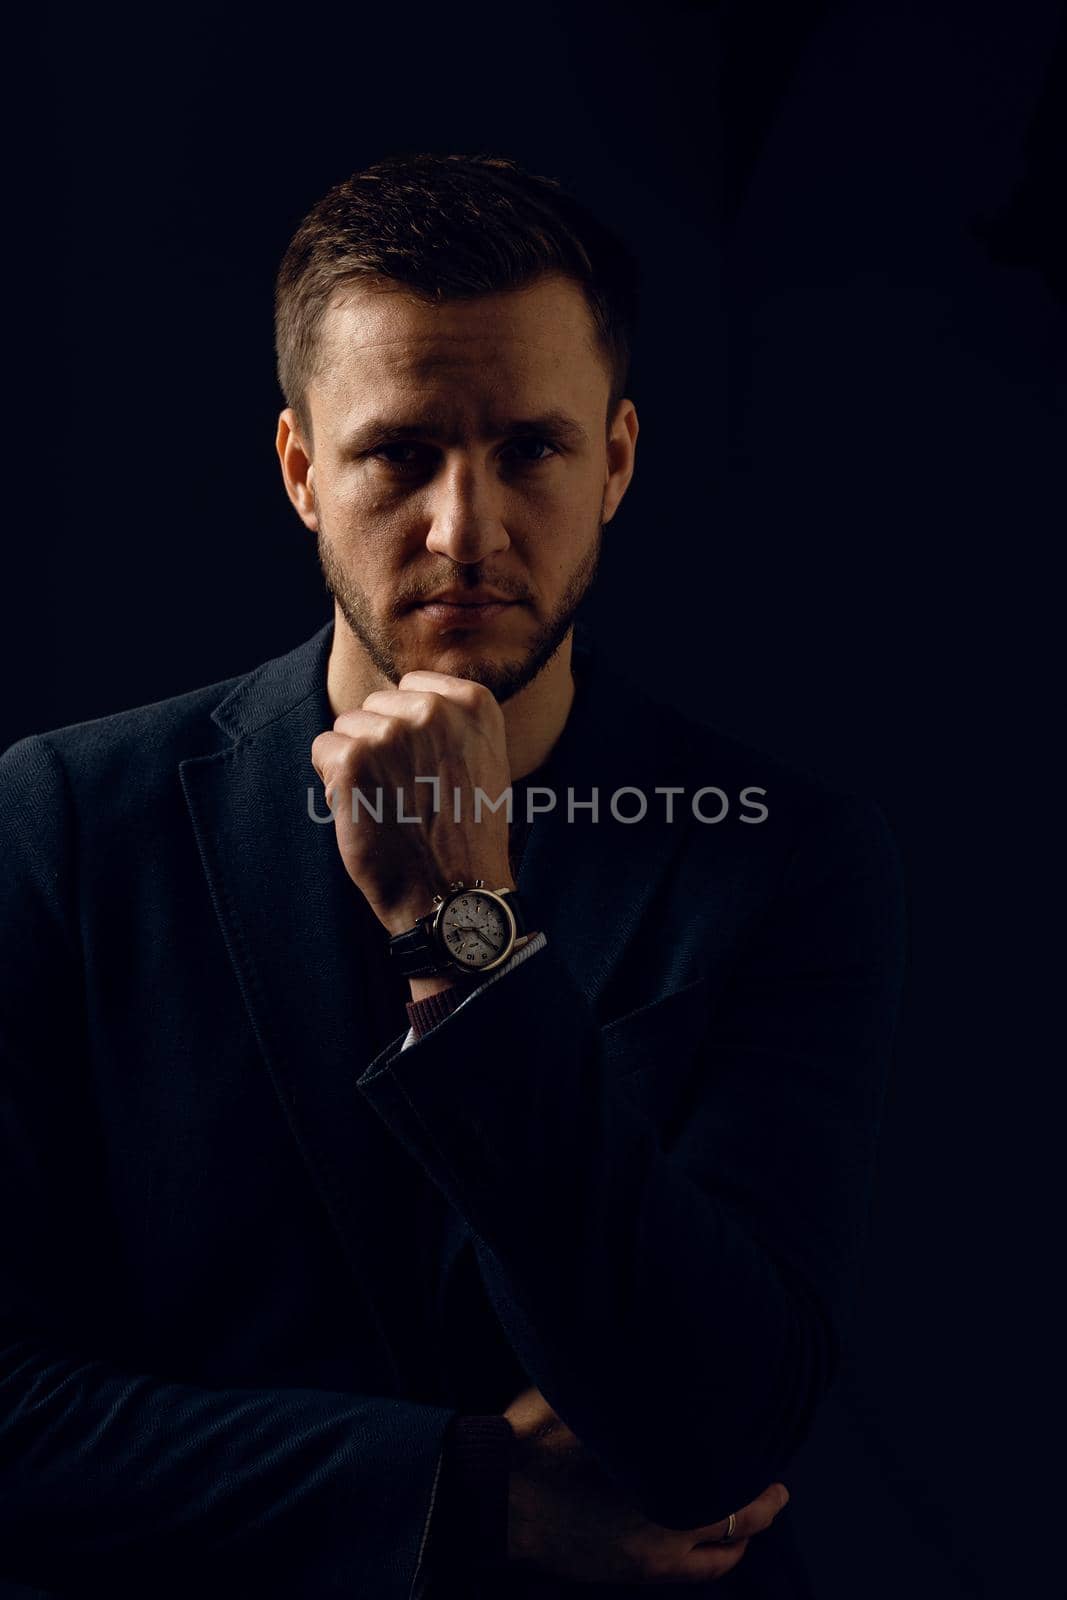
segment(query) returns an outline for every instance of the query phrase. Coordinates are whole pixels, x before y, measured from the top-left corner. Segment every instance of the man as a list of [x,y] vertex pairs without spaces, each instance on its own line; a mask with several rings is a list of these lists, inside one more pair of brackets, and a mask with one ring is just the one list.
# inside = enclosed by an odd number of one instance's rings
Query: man
[[681,1583],[764,1597],[807,1593],[789,1533],[783,1474],[833,1373],[864,1223],[900,968],[900,896],[893,847],[872,804],[833,793],[686,719],[646,691],[638,641],[626,677],[605,664],[574,619],[634,467],[638,416],[624,389],[636,297],[624,249],[554,184],[499,158],[419,155],[383,161],[328,193],[297,231],[278,276],[279,456],[287,494],[316,541],[335,616],[312,640],[244,676],[155,705],[19,741],[0,762],[5,900],[2,1000],[3,1256],[0,1388],[0,1575],[49,1595],[560,1596],[595,1582],[606,1595]]

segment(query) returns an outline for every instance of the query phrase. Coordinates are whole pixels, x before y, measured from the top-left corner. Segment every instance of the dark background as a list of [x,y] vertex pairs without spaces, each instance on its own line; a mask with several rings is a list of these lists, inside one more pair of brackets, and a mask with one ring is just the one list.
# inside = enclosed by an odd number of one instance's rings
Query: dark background
[[49,10],[8,71],[33,92],[8,153],[8,394],[6,682],[0,742],[159,698],[248,669],[306,638],[330,614],[309,536],[285,500],[273,451],[272,275],[294,225],[327,185],[394,149],[495,150],[563,180],[627,235],[643,266],[646,305],[629,391],[641,415],[637,475],[611,532],[589,621],[611,651],[697,716],[884,805],[903,852],[911,905],[912,966],[886,1115],[870,1252],[847,1366],[790,1481],[793,1517],[825,1600],[1061,1593],[1057,1347],[1047,1325],[1061,1271],[1052,1215],[1063,1165],[1055,1096],[1063,1027],[1049,1002],[1061,981],[1043,930],[1055,909],[1040,828],[1059,814],[1051,647],[1062,622],[1055,558],[1064,533],[1065,308],[1062,7],[1055,4],[665,3],[391,8],[221,19],[193,8],[119,19]]

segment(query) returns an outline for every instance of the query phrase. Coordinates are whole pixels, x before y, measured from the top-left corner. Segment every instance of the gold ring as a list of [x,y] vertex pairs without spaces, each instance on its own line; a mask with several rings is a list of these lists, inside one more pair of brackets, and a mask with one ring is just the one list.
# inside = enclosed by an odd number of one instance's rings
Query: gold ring
[[726,1532],[719,1542],[722,1544],[727,1544],[731,1542],[733,1538],[736,1526],[736,1515],[732,1512],[728,1515]]

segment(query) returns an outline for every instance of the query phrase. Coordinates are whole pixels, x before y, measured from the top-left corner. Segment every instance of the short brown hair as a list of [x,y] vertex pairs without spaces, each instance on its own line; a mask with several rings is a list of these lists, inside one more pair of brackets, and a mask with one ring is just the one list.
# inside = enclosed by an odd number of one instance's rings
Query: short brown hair
[[532,175],[507,156],[419,153],[392,154],[331,188],[301,222],[286,251],[277,276],[275,298],[275,343],[279,386],[311,441],[305,393],[316,369],[320,323],[338,288],[361,277],[390,278],[435,303],[524,287],[550,272],[563,274],[582,287],[611,377],[608,417],[625,392],[638,309],[637,263],[625,243],[550,177]]

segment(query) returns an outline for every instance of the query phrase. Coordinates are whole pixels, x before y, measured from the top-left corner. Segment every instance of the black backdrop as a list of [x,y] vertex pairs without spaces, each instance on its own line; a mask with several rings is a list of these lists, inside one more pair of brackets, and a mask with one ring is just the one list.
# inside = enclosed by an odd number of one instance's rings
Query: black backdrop
[[174,7],[120,18],[45,11],[9,70],[33,92],[8,152],[8,377],[6,681],[0,742],[178,692],[246,669],[308,636],[329,613],[310,538],[285,501],[273,453],[272,274],[291,229],[321,190],[394,148],[496,150],[563,179],[627,234],[643,265],[646,304],[630,389],[642,419],[637,475],[610,537],[589,621],[607,645],[701,718],[881,802],[902,845],[911,900],[912,964],[886,1118],[871,1247],[851,1355],[790,1482],[794,1520],[825,1598],[1059,1594],[1063,1574],[1052,1546],[1060,1426],[1051,1413],[1056,1346],[1046,1327],[1059,1271],[1047,1226],[1062,1164],[1052,1090],[1062,1025],[1041,1008],[1058,984],[1038,913],[1054,907],[1039,826],[1056,815],[1058,790],[1041,765],[1056,746],[1050,651],[1060,617],[1050,558],[1063,535],[1065,279],[1058,113],[1066,97],[1061,8],[1053,3],[617,3],[605,5],[383,7],[238,18]]

